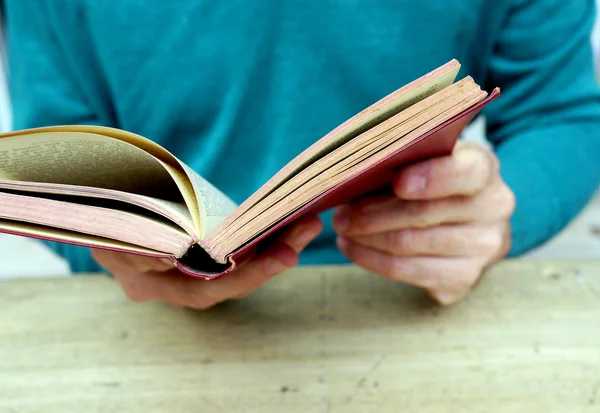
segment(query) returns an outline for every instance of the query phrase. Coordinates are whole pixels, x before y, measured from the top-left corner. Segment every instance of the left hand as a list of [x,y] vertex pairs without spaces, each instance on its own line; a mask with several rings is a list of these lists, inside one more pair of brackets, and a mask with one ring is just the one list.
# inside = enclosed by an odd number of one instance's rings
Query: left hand
[[130,300],[135,302],[152,301],[160,301],[176,307],[185,307],[204,310],[228,300],[243,298],[279,274],[297,265],[300,254],[305,248],[322,230],[322,223],[317,216],[311,215],[298,222],[291,227],[274,242],[228,276],[208,281],[180,273],[169,260],[153,258],[99,249],[93,250],[92,255],[98,263],[112,274]]
[[501,177],[497,157],[484,146],[469,141],[459,141],[452,155],[426,160],[406,167],[399,172],[393,182],[393,195],[369,197],[352,204],[339,207],[335,214],[333,225],[339,235],[337,243],[340,250],[356,264],[388,278],[424,288],[432,298],[444,305],[453,304],[468,294],[487,268],[504,257],[509,252],[511,235],[509,220],[515,209],[515,197]]

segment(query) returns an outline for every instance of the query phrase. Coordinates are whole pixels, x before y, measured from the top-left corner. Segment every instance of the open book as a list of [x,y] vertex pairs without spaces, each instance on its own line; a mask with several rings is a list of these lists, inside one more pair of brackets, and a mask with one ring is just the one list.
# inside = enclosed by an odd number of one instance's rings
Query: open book
[[141,136],[117,129],[93,126],[56,126],[17,131],[0,135],[0,232],[96,248],[103,248],[155,257],[169,257],[184,273],[208,279],[216,278],[244,264],[259,244],[267,242],[295,220],[309,213],[318,213],[389,185],[398,168],[410,162],[451,153],[463,130],[484,105],[500,94],[497,88],[488,94],[469,77],[455,81],[461,65],[453,60],[404,86],[351,118],[317,141],[291,161],[239,206],[161,146]]

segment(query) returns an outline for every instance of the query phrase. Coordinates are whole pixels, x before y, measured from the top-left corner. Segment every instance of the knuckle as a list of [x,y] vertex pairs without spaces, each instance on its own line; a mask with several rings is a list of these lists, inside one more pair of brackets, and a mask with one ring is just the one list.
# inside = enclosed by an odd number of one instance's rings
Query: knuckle
[[503,242],[503,238],[501,233],[494,228],[485,231],[479,236],[475,240],[477,249],[483,252],[498,251],[502,246]]
[[353,209],[351,213],[351,220],[353,228],[360,230],[368,230],[371,223],[372,219],[374,213],[372,208],[368,204],[364,203],[365,204],[357,204]]
[[430,225],[431,217],[434,211],[434,203],[427,201],[410,201],[406,206],[406,210],[410,218],[411,226],[421,228]]
[[466,191],[466,195],[475,195],[485,189],[486,186],[488,182],[488,177],[482,174],[480,175],[475,175],[475,176],[472,181],[472,186],[470,189],[470,191]]
[[470,184],[470,192],[475,193],[480,191],[486,186],[490,179],[499,169],[499,163],[497,159],[491,152],[484,148],[478,145],[464,148],[460,153],[460,157],[458,163],[458,175],[463,179],[467,179]]
[[514,193],[506,185],[502,185],[500,189],[497,191],[495,199],[495,204],[499,211],[503,219],[509,218],[514,212],[516,205],[516,199]]
[[458,241],[456,236],[451,233],[442,231],[437,231],[433,233],[428,233],[428,235],[423,237],[423,247],[426,252],[430,253],[434,253],[437,251],[452,251],[456,249],[456,245]]
[[493,174],[498,174],[500,171],[500,162],[498,158],[494,152],[488,151],[487,151],[490,168],[490,172]]
[[483,189],[489,181],[492,174],[492,169],[490,164],[489,159],[486,155],[480,152],[473,164],[472,170],[470,172],[474,178],[473,184],[474,188],[473,187],[474,191],[479,191]]
[[386,237],[385,241],[387,247],[396,253],[405,253],[409,251],[414,244],[413,231],[409,230],[400,230],[396,231],[391,231],[386,233]]
[[460,153],[459,164],[458,168],[460,172],[468,174],[481,174],[487,171],[488,167],[488,159],[486,155],[483,151],[478,148],[474,147],[470,147],[463,149]]

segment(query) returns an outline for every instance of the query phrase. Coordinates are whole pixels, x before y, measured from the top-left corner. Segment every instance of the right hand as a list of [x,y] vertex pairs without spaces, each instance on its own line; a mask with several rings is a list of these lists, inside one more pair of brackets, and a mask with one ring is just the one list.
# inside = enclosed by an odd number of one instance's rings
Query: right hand
[[221,278],[209,281],[192,277],[179,272],[169,260],[146,257],[97,249],[92,251],[92,255],[99,264],[110,272],[119,283],[129,299],[135,302],[152,301],[161,301],[176,307],[187,307],[197,309],[207,309],[221,302],[231,299],[241,299],[275,276],[297,265],[299,253],[322,231],[322,224],[317,216],[310,216],[298,222],[285,233],[268,249],[254,257],[237,270]]

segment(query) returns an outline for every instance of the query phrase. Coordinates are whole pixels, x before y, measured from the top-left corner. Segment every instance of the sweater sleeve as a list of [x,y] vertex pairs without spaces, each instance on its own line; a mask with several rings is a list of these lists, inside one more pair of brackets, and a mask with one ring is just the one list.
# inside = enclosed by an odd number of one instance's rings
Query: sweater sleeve
[[[13,114],[13,128],[18,129],[29,128],[61,124],[111,124],[107,118],[99,116],[100,112],[90,98],[91,94],[84,82],[85,78],[79,75],[74,68],[73,53],[65,53],[63,35],[56,29],[57,21],[49,8],[44,7],[45,2],[36,0],[6,0],[9,76],[9,83]],[[45,245],[67,260],[72,272],[92,272],[101,270],[86,248],[44,241]],[[76,18],[76,9],[61,11],[67,24],[63,26],[68,31],[68,21]],[[88,64],[88,77],[93,79],[94,71]],[[82,49],[76,56],[82,59],[86,56]],[[76,41],[85,41],[80,36]]]
[[600,181],[600,93],[596,82],[590,36],[594,21],[595,11],[594,0],[567,1],[559,0],[515,0],[503,26],[498,31],[488,69],[487,80],[491,86],[501,86],[502,96],[485,109],[488,138],[495,148],[501,163],[501,174],[516,196],[516,210],[512,218],[513,244],[510,256],[518,256],[544,243],[559,232],[578,214],[594,195]]

